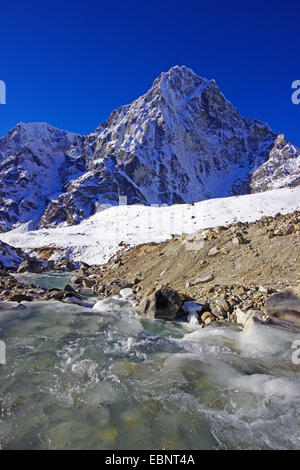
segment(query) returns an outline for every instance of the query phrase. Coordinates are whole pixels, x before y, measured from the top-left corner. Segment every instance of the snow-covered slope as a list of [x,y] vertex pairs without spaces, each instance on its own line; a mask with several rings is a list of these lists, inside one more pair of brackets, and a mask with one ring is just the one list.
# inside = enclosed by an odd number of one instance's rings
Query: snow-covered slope
[[64,161],[65,155],[77,135],[57,129],[46,123],[20,123],[5,136],[0,140],[0,231],[8,230],[16,222],[34,221],[40,217],[51,196],[61,190],[62,182],[57,171]]
[[112,207],[94,215],[75,226],[67,226],[26,232],[20,227],[12,231],[0,234],[0,239],[14,246],[29,249],[51,245],[62,249],[63,253],[58,251],[57,256],[66,256],[73,261],[82,261],[92,264],[102,264],[118,251],[120,242],[124,242],[131,246],[153,241],[158,242],[171,238],[172,234],[190,234],[205,228],[221,225],[226,225],[238,220],[244,222],[257,220],[264,215],[273,216],[280,211],[283,215],[300,209],[300,186],[293,189],[282,189],[247,195],[207,200],[194,204],[179,204],[166,207],[153,207],[137,205]]

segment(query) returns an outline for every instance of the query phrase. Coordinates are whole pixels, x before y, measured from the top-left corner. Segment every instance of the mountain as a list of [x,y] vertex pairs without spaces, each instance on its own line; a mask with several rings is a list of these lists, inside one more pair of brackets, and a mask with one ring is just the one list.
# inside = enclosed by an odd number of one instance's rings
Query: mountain
[[300,148],[293,145],[288,141],[283,134],[279,134],[275,141],[271,151],[270,151],[268,160],[257,169],[253,173],[251,177],[251,188],[252,192],[258,192],[286,187],[294,187],[300,184]]
[[20,264],[24,259],[24,255],[20,249],[16,248],[13,247],[7,244],[2,241],[0,241],[0,270],[4,267],[15,268],[19,266]]
[[0,140],[0,230],[4,231],[17,223],[22,223],[39,218],[42,214],[52,195],[61,190],[63,182],[58,171],[65,159],[65,154],[76,137],[73,133],[57,129],[46,123],[20,123],[4,137]]
[[[17,127],[0,141],[0,196],[4,208],[0,213],[2,229],[6,230],[19,222],[35,220],[39,228],[54,226],[60,223],[75,224],[97,212],[102,204],[117,204],[120,196],[126,196],[128,204],[172,204],[194,202],[212,198],[256,192],[299,184],[300,160],[300,150],[288,142],[282,134],[276,135],[265,122],[242,117],[229,101],[222,94],[215,81],[199,78],[190,68],[175,66],[157,78],[148,92],[130,104],[113,111],[107,121],[103,123],[92,133],[83,137],[57,130],[45,124],[27,124],[32,131],[27,136]],[[22,139],[13,136],[22,133]],[[24,179],[24,166],[27,172]]]

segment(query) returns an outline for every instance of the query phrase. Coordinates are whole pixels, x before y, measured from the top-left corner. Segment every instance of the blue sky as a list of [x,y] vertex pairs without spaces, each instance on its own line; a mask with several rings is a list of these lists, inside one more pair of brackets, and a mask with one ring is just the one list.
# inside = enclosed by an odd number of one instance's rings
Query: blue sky
[[1,45],[0,80],[5,80],[7,87],[7,105],[0,105],[0,137],[20,121],[46,121],[58,127],[83,134],[90,132],[117,107],[128,103],[147,91],[156,77],[174,65],[188,65],[201,77],[214,78],[224,94],[237,108],[242,115],[267,121],[275,132],[284,132],[290,140],[299,145],[300,105],[293,105],[291,99],[293,80],[300,80],[300,1],[293,0],[265,2],[261,1],[216,0],[206,1],[197,0],[171,1],[167,0],[143,2],[134,0],[114,1],[90,0],[81,1],[71,0],[3,0],[1,4]]

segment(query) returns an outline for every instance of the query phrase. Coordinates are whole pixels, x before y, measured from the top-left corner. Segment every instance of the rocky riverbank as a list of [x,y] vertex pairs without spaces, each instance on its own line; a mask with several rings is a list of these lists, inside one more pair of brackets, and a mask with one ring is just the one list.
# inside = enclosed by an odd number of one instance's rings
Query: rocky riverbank
[[47,261],[40,259],[34,259],[20,249],[16,249],[0,241],[0,251],[1,255],[0,264],[0,301],[13,301],[19,303],[23,301],[52,300],[57,300],[69,302],[79,303],[82,299],[78,292],[70,285],[66,285],[63,290],[53,288],[49,289],[29,283],[22,282],[15,277],[15,274],[31,273],[34,274],[44,274],[50,271],[63,272],[76,270],[77,266],[66,259],[62,259],[56,262],[51,260]]
[[[245,328],[252,321],[278,324],[286,321],[298,322],[300,298],[297,288],[300,282],[300,211],[284,215],[278,214],[274,217],[265,217],[254,223],[237,223],[205,230],[190,236],[174,236],[171,241],[141,245],[128,250],[124,246],[120,246],[120,252],[104,266],[99,267],[95,266],[83,269],[74,278],[75,284],[92,287],[95,294],[107,296],[116,295],[124,288],[131,288],[138,303],[137,310],[139,314],[157,318],[173,319],[178,318],[187,320],[191,310],[202,327],[216,322],[221,323],[228,322],[242,324]],[[292,306],[281,304],[282,292],[287,292],[283,295],[291,298]],[[168,310],[171,304],[175,305],[171,314]],[[168,305],[165,310],[156,306]],[[274,310],[274,300],[279,305]],[[280,322],[273,319],[281,316]],[[184,308],[185,302],[190,303]]]
[[[168,242],[145,244],[130,249],[121,242],[119,251],[107,264],[90,266],[85,263],[77,266],[66,259],[56,261],[50,260],[52,252],[46,247],[38,252],[40,259],[34,260],[27,257],[17,268],[0,269],[0,300],[55,300],[78,303],[82,302],[81,289],[92,289],[95,295],[102,297],[118,296],[123,289],[130,288],[132,292],[132,298],[138,303],[137,312],[141,315],[169,320],[176,319],[198,323],[203,327],[210,325],[215,326],[229,323],[237,323],[247,328],[252,321],[280,325],[288,328],[299,323],[300,311],[300,270],[300,211],[290,214],[265,217],[254,223],[245,223],[237,222],[228,226],[219,226],[189,235],[174,236]],[[55,270],[75,271],[69,282],[64,289],[46,289],[18,282],[13,276],[12,270],[39,273]],[[19,249],[17,257],[21,258],[22,254]]]

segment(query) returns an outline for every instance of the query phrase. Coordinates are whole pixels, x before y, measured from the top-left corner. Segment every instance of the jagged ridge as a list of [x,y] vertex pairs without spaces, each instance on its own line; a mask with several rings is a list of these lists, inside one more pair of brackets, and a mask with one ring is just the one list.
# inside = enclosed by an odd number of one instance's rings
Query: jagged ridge
[[[3,209],[1,213],[2,229],[7,229],[16,223],[36,219],[40,228],[64,222],[74,224],[95,213],[103,203],[116,204],[120,196],[127,196],[129,204],[170,204],[190,202],[287,186],[296,186],[299,182],[299,149],[287,142],[283,135],[276,136],[266,123],[241,117],[236,109],[225,98],[214,81],[200,78],[190,68],[175,66],[157,78],[148,92],[130,104],[113,111],[108,119],[89,135],[83,137],[57,130],[52,130],[51,136],[55,135],[59,146],[53,146],[47,125],[29,125],[36,130],[30,133],[30,142],[15,138],[18,126],[0,141],[0,195]],[[37,183],[33,189],[30,179]],[[21,152],[22,166],[18,164]],[[27,172],[23,179],[24,164]],[[44,185],[45,177],[50,182]],[[18,191],[12,189],[17,184]]]

